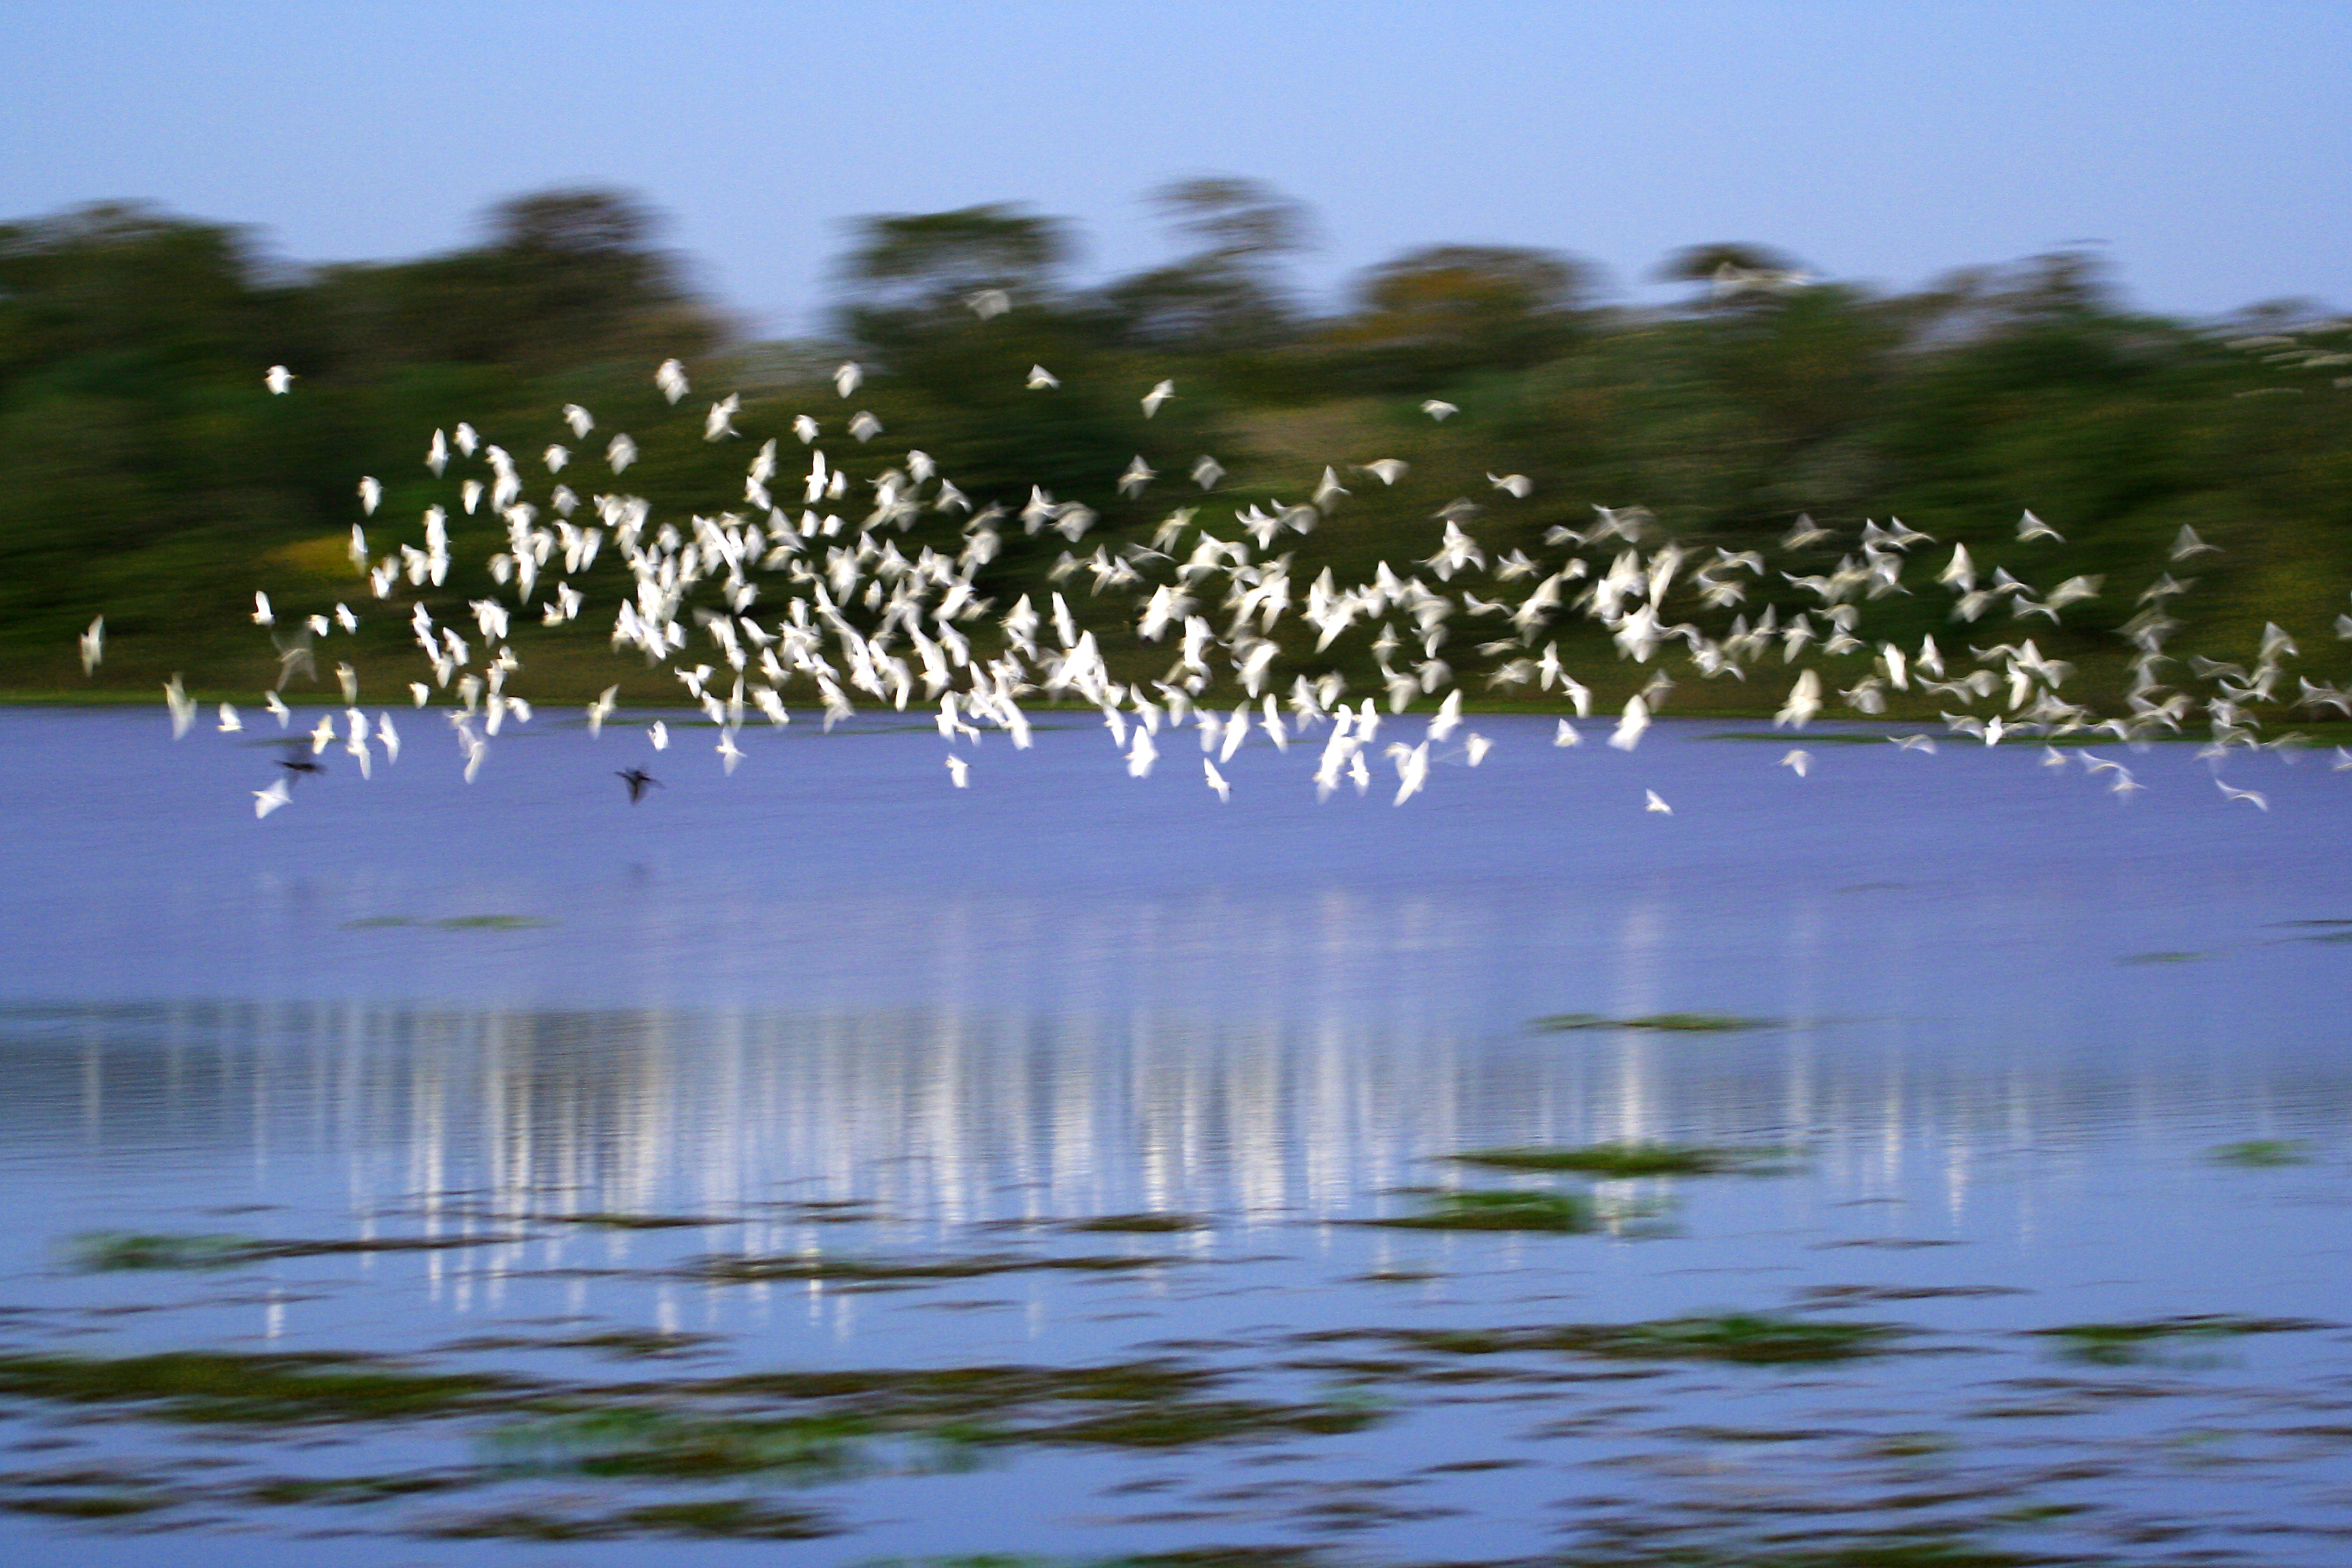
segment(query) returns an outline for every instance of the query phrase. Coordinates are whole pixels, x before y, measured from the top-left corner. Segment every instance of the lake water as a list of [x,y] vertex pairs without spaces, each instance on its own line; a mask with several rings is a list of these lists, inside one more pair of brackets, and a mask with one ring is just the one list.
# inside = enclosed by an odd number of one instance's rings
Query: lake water
[[[597,741],[555,713],[502,737],[470,786],[436,715],[403,711],[406,752],[364,784],[341,752],[266,822],[250,799],[277,772],[275,734],[170,738],[161,713],[0,711],[1,1063],[0,1550],[17,1562],[158,1564],[226,1550],[238,1563],[858,1563],[962,1557],[1250,1563],[1995,1563],[1995,1550],[2119,1563],[2352,1563],[2352,778],[2326,752],[2237,755],[2221,773],[2269,806],[2225,801],[2192,747],[2102,748],[2147,786],[2132,799],[2028,746],[1918,752],[1816,730],[1806,779],[1755,726],[1664,722],[1633,753],[1551,746],[1551,720],[1477,719],[1496,750],[1392,807],[1393,783],[1316,802],[1312,749],[1242,751],[1228,805],[1203,788],[1188,732],[1138,782],[1089,721],[1045,715],[1033,752],[989,737],[957,791],[927,723],[751,733],[731,779],[695,728],[658,757],[627,727]],[[1457,1163],[1460,1152],[1608,1142],[1771,1151],[1731,1173],[1607,1179]],[[1451,1211],[1455,1190],[1554,1194],[1575,1233],[1382,1226]],[[633,808],[613,771],[644,762],[664,783]]]

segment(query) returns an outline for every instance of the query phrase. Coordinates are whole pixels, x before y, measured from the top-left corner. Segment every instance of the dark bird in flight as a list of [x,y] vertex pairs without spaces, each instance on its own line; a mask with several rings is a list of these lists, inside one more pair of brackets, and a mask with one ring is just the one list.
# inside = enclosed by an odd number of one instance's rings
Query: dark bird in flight
[[648,787],[660,787],[660,782],[644,770],[634,768],[615,773],[625,782],[632,805],[640,802]]
[[287,755],[277,760],[277,765],[288,772],[289,784],[304,777],[323,775],[327,770],[323,764],[302,753],[299,746],[289,747]]

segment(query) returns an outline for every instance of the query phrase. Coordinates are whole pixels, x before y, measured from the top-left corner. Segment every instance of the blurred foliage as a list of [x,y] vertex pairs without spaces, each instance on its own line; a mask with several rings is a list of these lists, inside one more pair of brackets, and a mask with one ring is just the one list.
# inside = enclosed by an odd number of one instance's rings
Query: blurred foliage
[[[545,191],[499,205],[467,247],[415,260],[294,268],[264,257],[249,230],[127,204],[0,224],[0,688],[145,689],[176,668],[204,687],[258,689],[275,663],[248,617],[254,588],[366,609],[367,584],[340,563],[340,540],[364,520],[376,554],[415,536],[426,505],[450,510],[457,568],[439,589],[395,591],[447,622],[492,586],[481,565],[503,533],[422,464],[430,433],[468,420],[536,476],[548,444],[573,447],[579,468],[533,482],[645,495],[662,518],[738,506],[750,448],[814,416],[829,455],[862,486],[919,446],[976,503],[1020,510],[1034,487],[1100,514],[1096,542],[1143,543],[1174,506],[1230,536],[1236,508],[1305,500],[1328,468],[1349,493],[1312,539],[1278,543],[1347,577],[1431,550],[1437,509],[1460,497],[1480,504],[1470,531],[1496,555],[1606,507],[1645,506],[1682,542],[1769,549],[1801,512],[1836,530],[1838,542],[1772,563],[1801,574],[1832,567],[1864,519],[1894,516],[2042,586],[2075,573],[2107,574],[2106,592],[2028,630],[2069,657],[2120,664],[2119,626],[2184,523],[2225,551],[2188,564],[2206,584],[2173,608],[2200,631],[2241,641],[2274,618],[2319,653],[2352,575],[2352,330],[2295,303],[2254,307],[2224,322],[2168,321],[2126,309],[2093,257],[2073,252],[1953,274],[1910,294],[1804,279],[1790,258],[1754,244],[1697,244],[1666,259],[1658,275],[1690,286],[1682,304],[1637,309],[1604,303],[1591,265],[1562,254],[1499,246],[1427,245],[1371,268],[1335,316],[1304,309],[1285,268],[1311,240],[1306,209],[1254,181],[1179,181],[1151,196],[1177,244],[1173,260],[1091,288],[1074,284],[1069,226],[1011,205],[865,219],[848,237],[832,337],[807,343],[750,343],[690,288],[646,207],[609,190]],[[583,583],[592,600],[579,626],[552,632],[530,689],[595,689],[620,567],[607,556]],[[1915,595],[1872,605],[1874,632],[1984,641],[2013,631],[1952,626],[1945,594],[1914,582]],[[985,591],[1042,594],[1065,540],[1010,526]],[[97,681],[82,680],[73,637],[102,612],[112,641]],[[401,615],[373,614],[353,648],[392,659],[406,640]],[[738,392],[742,442],[701,440],[701,407]],[[674,411],[650,384],[655,363],[685,360],[698,395]],[[598,458],[615,431],[634,435],[641,458],[617,482]],[[2020,547],[2014,526],[2031,507],[2065,541]],[[835,438],[854,412],[872,412],[885,433],[863,447]],[[362,473],[383,480],[383,510],[362,521],[354,487]],[[572,402],[595,411],[594,435],[575,439],[557,416]],[[1184,478],[1202,454],[1228,470],[1213,493]],[[293,395],[269,396],[261,373],[281,363],[297,374]],[[1118,483],[1139,457],[1160,478],[1139,496]],[[1775,578],[1747,607],[1804,602]],[[865,371],[845,401],[829,378],[844,360]],[[1498,496],[1488,475],[1529,479],[1527,500]],[[1410,465],[1391,485],[1360,467],[1386,457]],[[1417,412],[1427,397],[1460,406],[1443,425]],[[1164,379],[1176,393],[1150,415],[1141,396]],[[798,500],[787,460],[778,504]],[[1031,391],[1033,364],[1060,384]]]

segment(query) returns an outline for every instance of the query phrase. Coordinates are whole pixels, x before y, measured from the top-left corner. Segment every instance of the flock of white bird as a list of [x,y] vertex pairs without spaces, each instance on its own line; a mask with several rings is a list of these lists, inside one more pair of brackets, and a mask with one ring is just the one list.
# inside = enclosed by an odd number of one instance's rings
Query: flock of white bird
[[[1444,654],[1458,630],[1475,647],[1487,689],[1557,691],[1578,717],[1559,720],[1553,744],[1580,746],[1592,693],[1561,664],[1553,623],[1579,614],[1605,627],[1618,657],[1654,670],[1608,726],[1606,745],[1633,752],[1684,673],[1744,680],[1818,653],[1871,657],[1853,686],[1826,689],[1819,669],[1797,668],[1773,722],[1801,731],[1832,702],[1858,717],[1881,715],[1893,690],[1939,698],[1945,731],[1987,745],[2039,738],[2049,767],[2073,766],[2058,738],[2137,743],[2179,735],[2201,716],[2222,797],[2268,810],[2263,795],[2222,782],[2218,766],[2241,751],[2296,744],[2299,736],[2263,739],[2256,708],[2352,710],[2352,691],[2311,682],[2282,689],[2295,642],[2271,624],[2251,664],[2167,654],[2170,600],[2192,588],[2170,569],[2214,549],[2184,525],[2122,630],[2134,648],[2126,711],[2105,717],[2064,695],[2073,668],[2021,633],[1949,657],[1929,635],[1915,649],[1864,637],[1864,605],[1906,588],[1913,551],[1937,542],[1896,521],[1866,522],[1850,542],[1802,518],[1780,542],[1788,550],[1844,549],[1834,568],[1782,577],[1814,601],[1785,618],[1769,604],[1751,621],[1742,606],[1768,569],[1762,553],[1644,544],[1649,513],[1601,508],[1587,529],[1550,528],[1541,562],[1518,550],[1491,558],[1469,529],[1486,507],[1463,498],[1436,512],[1433,552],[1345,584],[1327,567],[1309,579],[1277,545],[1310,532],[1350,494],[1340,467],[1327,467],[1301,501],[1235,509],[1231,539],[1212,534],[1194,506],[1174,508],[1150,542],[1076,552],[1096,513],[1035,489],[1020,509],[974,505],[919,449],[855,484],[821,445],[821,421],[801,413],[789,430],[806,453],[805,472],[785,475],[780,438],[760,445],[730,508],[676,524],[617,485],[638,452],[626,433],[603,444],[613,488],[583,497],[562,479],[575,456],[559,438],[538,454],[548,490],[530,500],[524,463],[465,424],[433,433],[423,460],[468,515],[487,505],[506,532],[487,567],[497,590],[451,626],[412,600],[408,620],[425,677],[406,688],[416,709],[442,700],[469,783],[506,725],[530,722],[532,704],[507,689],[521,664],[511,639],[517,618],[559,626],[587,612],[588,594],[573,585],[608,549],[627,565],[630,588],[613,609],[611,645],[667,668],[717,730],[716,756],[733,773],[748,719],[789,724],[788,690],[813,700],[827,730],[864,701],[934,710],[950,785],[966,788],[984,730],[1030,747],[1026,697],[1093,706],[1132,777],[1147,776],[1181,728],[1194,729],[1205,787],[1229,800],[1225,765],[1249,741],[1313,750],[1317,795],[1373,787],[1375,757],[1394,772],[1397,805],[1427,788],[1434,763],[1481,763],[1494,742],[1465,725],[1465,682]],[[2103,578],[2075,575],[2042,591],[1956,546],[1931,574],[1957,623],[2045,618],[2105,592]],[[362,711],[357,673],[347,660],[333,667],[344,703],[289,750],[282,776],[253,795],[257,816],[279,809],[338,742],[363,776],[401,753],[392,713]],[[416,539],[373,555],[363,520],[352,528],[349,558],[379,603],[448,578],[449,513],[438,503],[425,509]],[[282,731],[293,722],[281,691],[296,675],[316,679],[321,645],[361,624],[348,603],[286,618],[257,591],[251,620],[276,640],[281,674],[263,705]],[[976,581],[1014,528],[1066,540],[1045,605],[1024,594],[1000,616]],[[1302,673],[1274,689],[1285,629],[1322,654],[1352,630],[1372,631],[1382,694],[1349,702],[1339,672]],[[1122,683],[1071,601],[1084,579],[1088,606],[1118,602],[1134,637],[1173,656],[1162,677]],[[2071,756],[2123,797],[2143,788],[2128,765],[2078,747]],[[727,395],[704,414],[706,440],[738,438],[739,397]],[[1393,486],[1409,465],[1379,457],[1347,466],[1347,478]],[[686,367],[671,359],[653,377],[672,406],[691,394]],[[1418,733],[1378,743],[1414,703],[1443,694]],[[175,739],[197,721],[177,676],[164,689]],[[587,408],[567,404],[559,415],[571,441],[586,443],[598,426]],[[1160,477],[1139,455],[1116,481],[1138,497]],[[1190,483],[1212,492],[1226,470],[1208,455],[1190,466]],[[1533,489],[1525,476],[1487,474],[1494,494],[1523,500]],[[2029,510],[2016,527],[2021,545],[2059,536]],[[862,409],[842,426],[862,447],[884,432]],[[85,671],[103,658],[103,617],[81,637]],[[384,487],[372,476],[356,484],[362,518],[376,514]],[[585,710],[593,736],[616,710],[615,686]],[[863,384],[860,366],[845,363],[832,381],[845,401]],[[1139,396],[1148,417],[1178,394],[1165,380]],[[622,773],[634,802],[655,779],[635,765]],[[1794,748],[1778,760],[1801,778],[1814,759]],[[1936,751],[1925,732],[1888,737],[1905,750]],[[667,721],[643,730],[654,752],[673,744]],[[971,632],[993,617],[992,654],[974,649]],[[269,366],[267,390],[289,395],[296,376]],[[1040,364],[1025,385],[1048,395],[1061,384]],[[236,707],[219,704],[219,731],[244,729]],[[1457,410],[1433,398],[1420,409],[1438,422]],[[1646,811],[1672,814],[1655,789],[1644,790]]]

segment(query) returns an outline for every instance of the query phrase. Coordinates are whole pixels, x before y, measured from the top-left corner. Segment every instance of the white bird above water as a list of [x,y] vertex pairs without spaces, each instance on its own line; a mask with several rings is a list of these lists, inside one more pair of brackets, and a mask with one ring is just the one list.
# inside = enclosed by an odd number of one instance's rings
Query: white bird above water
[[257,819],[266,817],[277,809],[290,804],[291,795],[288,780],[281,778],[265,789],[251,792],[255,798],[255,814]]
[[1202,759],[1207,786],[1215,793],[1222,803],[1230,803],[1231,784],[1219,770],[1213,760],[1205,756]]
[[197,704],[185,692],[180,675],[176,673],[163,686],[171,721],[173,737],[175,741],[184,736],[194,722]]
[[2269,809],[2267,800],[2263,795],[2252,790],[2236,788],[2217,778],[2213,781],[2227,801],[2244,801],[2265,812]]
[[1800,778],[1807,776],[1812,759],[1811,753],[1800,749],[1791,749],[1780,759],[1778,765],[1789,768]]
[[950,753],[944,760],[953,787],[961,789],[968,787],[969,763],[963,757]]
[[1628,752],[1635,749],[1651,723],[1647,703],[1638,695],[1628,700],[1618,724],[1608,743],[1612,748]]
[[1645,811],[1667,815],[1673,815],[1673,808],[1659,796],[1654,789],[1645,789]]
[[668,733],[666,722],[656,720],[648,729],[648,740],[656,751],[665,751],[668,743]]

